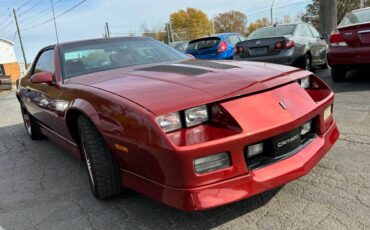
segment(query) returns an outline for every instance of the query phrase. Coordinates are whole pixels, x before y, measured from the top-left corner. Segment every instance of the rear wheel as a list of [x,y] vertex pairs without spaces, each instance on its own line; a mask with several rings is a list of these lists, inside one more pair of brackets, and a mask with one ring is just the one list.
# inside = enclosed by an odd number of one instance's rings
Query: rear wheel
[[93,125],[89,119],[81,115],[78,119],[78,126],[81,148],[85,161],[88,172],[91,190],[94,196],[98,199],[107,199],[121,194],[123,190],[121,182],[121,176],[118,164],[111,154],[97,128]]
[[328,69],[328,64],[326,61],[326,63],[319,66],[321,70],[322,69]]
[[312,65],[311,56],[308,54],[307,53],[304,57],[302,65],[302,68],[306,70],[311,71],[312,67]]
[[44,137],[40,130],[40,128],[35,119],[30,115],[25,106],[21,103],[21,110],[24,123],[27,133],[33,141],[34,140],[38,140],[43,138]]
[[310,54],[305,54],[305,55],[297,59],[295,63],[293,65],[299,68],[304,69],[310,71],[312,70],[312,62]]
[[335,83],[336,82],[344,81],[346,76],[347,70],[346,68],[342,67],[332,67],[331,69],[331,73],[332,79]]

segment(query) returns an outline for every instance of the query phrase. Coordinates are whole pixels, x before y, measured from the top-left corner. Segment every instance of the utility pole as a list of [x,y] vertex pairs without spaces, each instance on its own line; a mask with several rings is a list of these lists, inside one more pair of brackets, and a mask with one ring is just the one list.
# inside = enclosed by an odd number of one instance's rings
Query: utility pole
[[272,22],[274,21],[273,18],[273,9],[275,0],[272,0],[271,9],[271,25],[275,24]]
[[360,8],[364,8],[365,6],[365,0],[360,0]]
[[13,9],[13,13],[16,25],[18,35],[20,43],[22,53],[25,66],[26,69],[28,69],[28,64],[27,62],[25,53],[23,44],[21,35],[18,22],[16,13],[15,9]]
[[337,27],[337,0],[320,0],[320,11],[319,16],[320,32],[321,34],[330,35],[333,30]]
[[174,42],[174,37],[172,29],[172,25],[170,21],[169,23],[169,27],[171,36],[171,41]]
[[167,31],[168,45],[170,42],[170,28],[168,27],[170,27],[169,23],[166,24],[167,30]]
[[110,33],[109,26],[108,22],[106,22],[106,34],[108,38],[110,37]]

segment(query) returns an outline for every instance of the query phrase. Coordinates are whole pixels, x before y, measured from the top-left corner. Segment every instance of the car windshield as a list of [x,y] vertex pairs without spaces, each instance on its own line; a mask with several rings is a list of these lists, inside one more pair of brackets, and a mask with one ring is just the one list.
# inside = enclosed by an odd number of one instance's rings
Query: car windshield
[[257,39],[269,37],[275,37],[287,35],[292,35],[296,27],[296,25],[281,25],[283,26],[269,27],[259,29],[253,32],[252,33],[248,38],[249,39]]
[[341,23],[340,26],[345,26],[355,24],[370,22],[370,8],[368,9],[355,12],[352,13],[345,17]]
[[221,39],[216,37],[208,37],[206,38],[205,38],[194,40],[189,43],[188,50],[197,50],[206,49],[214,47],[220,43]]
[[60,49],[62,63],[63,75],[64,79],[86,74],[118,68],[147,64],[175,61],[189,59],[189,57],[162,43],[148,38],[136,38],[119,38],[84,41],[62,45]]

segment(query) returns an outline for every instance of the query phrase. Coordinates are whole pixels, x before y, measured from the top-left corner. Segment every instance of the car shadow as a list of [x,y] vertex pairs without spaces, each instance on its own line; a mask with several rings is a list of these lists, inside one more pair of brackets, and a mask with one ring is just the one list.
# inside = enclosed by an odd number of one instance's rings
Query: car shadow
[[[118,229],[125,225],[128,229],[140,228],[145,229],[209,229],[223,224],[259,209],[266,205],[282,189],[280,187],[241,201],[206,211],[191,212],[178,210],[162,204],[131,190],[120,196],[109,200],[101,201],[97,200],[91,195],[88,180],[87,171],[84,164],[76,159],[70,154],[47,139],[39,141],[31,141],[25,132],[23,123],[0,128],[0,185],[0,210],[8,214],[3,222],[0,211],[0,222],[3,229],[13,229],[13,220],[17,218],[21,209],[21,214],[30,218],[27,222],[41,224],[56,225],[63,223],[66,229],[74,229],[73,225],[68,226],[69,221],[76,217],[87,220],[88,227]],[[81,210],[79,215],[76,210]],[[63,203],[63,207],[58,206]],[[42,216],[44,220],[37,216]]]
[[330,70],[320,70],[315,73],[320,76],[333,90],[336,93],[350,92],[363,91],[369,91],[370,89],[370,69],[359,69],[357,70],[351,70],[347,73],[346,80],[342,82],[333,82],[331,78],[331,75]]

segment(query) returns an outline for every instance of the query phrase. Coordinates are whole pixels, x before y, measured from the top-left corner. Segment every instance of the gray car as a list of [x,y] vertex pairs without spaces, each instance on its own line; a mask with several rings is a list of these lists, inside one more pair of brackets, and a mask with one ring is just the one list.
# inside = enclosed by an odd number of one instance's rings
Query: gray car
[[234,55],[234,59],[237,60],[260,61],[294,66],[310,70],[314,68],[327,68],[327,55],[328,45],[324,38],[320,34],[313,26],[307,23],[295,23],[293,24],[285,24],[262,28],[255,31],[250,35],[246,41],[238,43],[235,48]]

